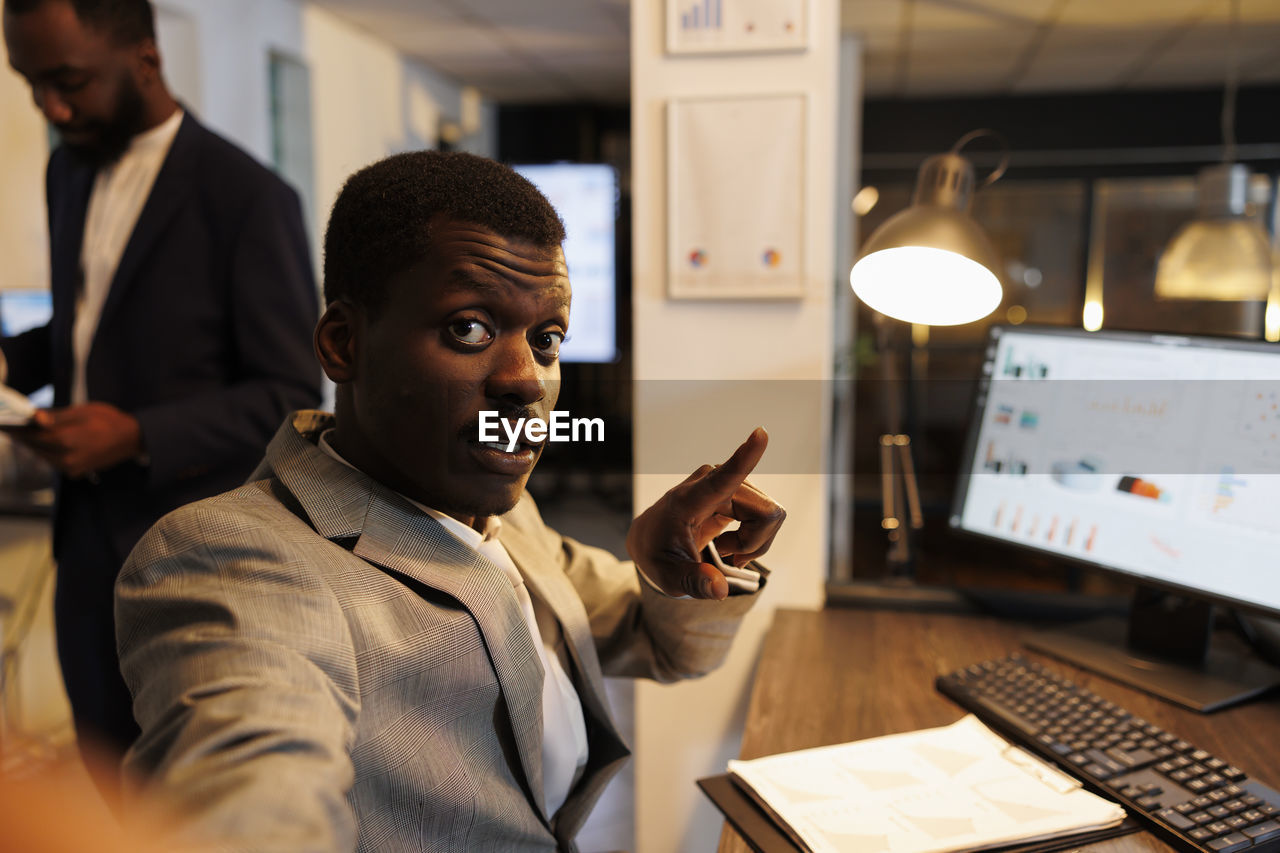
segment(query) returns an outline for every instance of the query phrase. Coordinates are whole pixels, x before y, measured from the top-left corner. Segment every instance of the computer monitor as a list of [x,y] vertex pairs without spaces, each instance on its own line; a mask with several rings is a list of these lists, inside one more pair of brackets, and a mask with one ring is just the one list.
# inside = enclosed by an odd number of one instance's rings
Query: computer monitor
[[[45,324],[49,321],[52,315],[52,294],[48,289],[0,289],[0,336],[13,336]],[[53,402],[53,393],[52,386],[45,386],[29,396],[33,403],[39,408],[49,408]]]
[[1210,644],[1213,603],[1280,618],[1280,408],[1280,346],[1253,341],[1053,328],[994,327],[989,335],[950,521],[951,529],[1084,563],[1139,582],[1128,624],[1091,625],[1082,630],[1041,633],[1027,644],[1192,707],[1210,711],[1265,689],[1279,674],[1241,652]]
[[566,233],[564,248],[573,294],[569,336],[560,349],[560,361],[601,363],[617,360],[617,295],[615,237],[619,200],[619,189],[615,170],[606,164],[556,163],[543,165],[514,165],[514,169],[539,188],[555,207],[564,222]]
[[52,315],[52,295],[48,289],[0,289],[0,335],[12,336],[47,323]]

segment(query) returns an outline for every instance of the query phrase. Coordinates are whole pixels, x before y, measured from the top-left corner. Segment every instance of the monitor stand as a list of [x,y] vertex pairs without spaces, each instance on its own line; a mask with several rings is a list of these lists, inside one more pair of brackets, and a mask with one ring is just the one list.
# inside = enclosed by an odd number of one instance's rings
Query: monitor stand
[[1225,631],[1213,631],[1211,604],[1140,586],[1133,596],[1128,622],[1113,617],[1030,635],[1023,640],[1026,646],[1070,662],[1195,711],[1209,713],[1247,700],[1280,683],[1280,670],[1263,662],[1237,637]]

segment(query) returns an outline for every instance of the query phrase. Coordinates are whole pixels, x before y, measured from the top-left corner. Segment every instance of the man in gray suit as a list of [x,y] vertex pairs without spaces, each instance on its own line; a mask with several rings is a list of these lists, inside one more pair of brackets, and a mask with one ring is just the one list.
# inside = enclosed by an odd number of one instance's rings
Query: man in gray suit
[[603,690],[604,674],[672,680],[703,674],[719,665],[755,593],[731,594],[727,578],[702,553],[710,543],[740,567],[767,551],[786,514],[745,479],[766,449],[764,430],[756,430],[723,466],[702,466],[635,520],[627,541],[634,565],[563,537],[546,526],[524,488],[543,445],[527,432],[515,446],[481,440],[480,413],[549,420],[557,397],[559,345],[568,331],[570,292],[562,251],[563,227],[545,197],[508,168],[471,155],[422,152],[391,157],[352,176],[336,202],[326,236],[326,310],[315,333],[322,368],[337,385],[336,413],[299,412],[281,428],[247,486],[171,513],[149,532],[131,556],[117,586],[118,649],[142,733],[126,766],[176,807],[183,840],[259,850],[567,850],[601,791],[628,754],[611,721]]

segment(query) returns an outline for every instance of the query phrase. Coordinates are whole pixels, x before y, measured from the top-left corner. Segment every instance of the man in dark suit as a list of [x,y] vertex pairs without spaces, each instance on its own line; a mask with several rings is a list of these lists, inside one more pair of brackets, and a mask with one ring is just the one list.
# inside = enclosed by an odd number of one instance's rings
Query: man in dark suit
[[0,342],[8,384],[27,394],[52,382],[56,404],[14,435],[60,470],[53,534],[58,573],[55,613],[60,661],[80,736],[123,750],[138,733],[116,659],[112,610],[112,584],[131,548],[154,521],[178,506],[238,485],[252,469],[285,412],[319,402],[319,378],[309,342],[318,302],[297,195],[274,174],[184,113],[166,88],[155,41],[153,10],[148,0],[5,0],[3,23],[10,64],[30,84],[36,104],[62,138],[48,165],[47,188],[54,311],[49,325]]

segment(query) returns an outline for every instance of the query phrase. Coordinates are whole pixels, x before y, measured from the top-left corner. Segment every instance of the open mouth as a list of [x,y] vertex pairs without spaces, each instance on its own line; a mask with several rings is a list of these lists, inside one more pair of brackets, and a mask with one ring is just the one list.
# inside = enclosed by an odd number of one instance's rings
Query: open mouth
[[483,442],[472,439],[469,443],[472,457],[484,468],[494,473],[516,476],[529,473],[537,459],[542,445],[520,441],[509,451],[509,441]]

